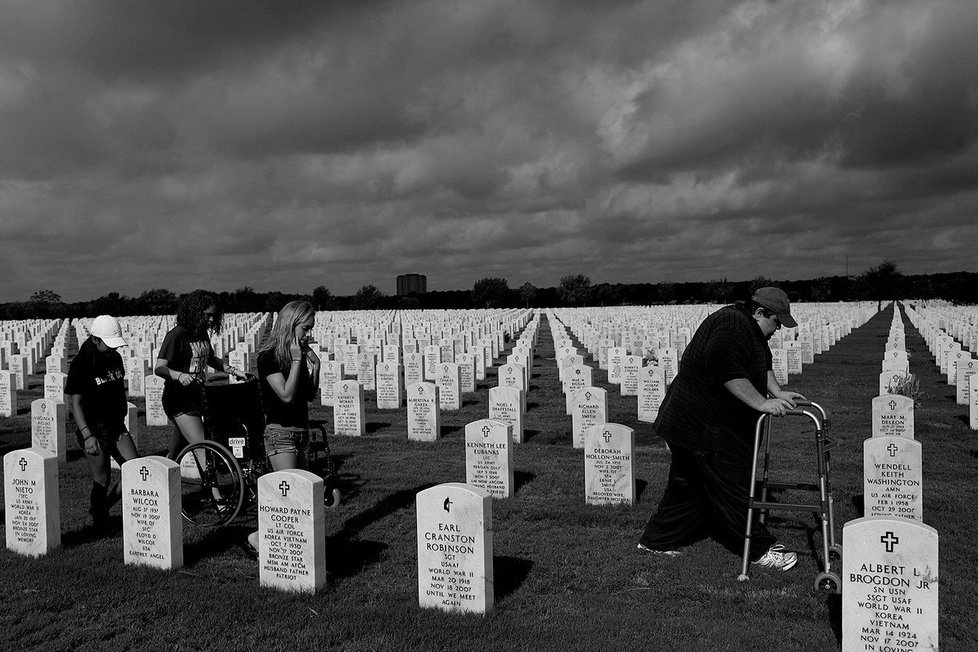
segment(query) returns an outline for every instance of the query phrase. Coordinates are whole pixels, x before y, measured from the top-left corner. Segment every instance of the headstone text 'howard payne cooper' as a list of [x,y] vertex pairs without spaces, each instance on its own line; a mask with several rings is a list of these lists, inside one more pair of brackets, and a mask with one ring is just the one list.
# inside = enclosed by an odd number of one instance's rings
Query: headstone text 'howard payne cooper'
[[487,613],[494,605],[492,514],[492,498],[484,490],[459,483],[449,483],[436,486],[418,493],[416,497],[418,561],[418,589],[420,606],[452,611]]
[[325,586],[325,553],[324,484],[322,479],[309,471],[293,469],[264,474],[258,481],[259,575],[261,585],[292,591],[313,593]]

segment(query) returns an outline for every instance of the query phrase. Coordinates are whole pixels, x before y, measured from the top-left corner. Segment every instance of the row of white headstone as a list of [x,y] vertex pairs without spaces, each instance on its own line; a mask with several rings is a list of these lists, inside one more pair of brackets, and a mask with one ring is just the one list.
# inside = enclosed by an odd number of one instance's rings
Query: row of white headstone
[[907,308],[907,316],[923,337],[941,372],[946,375],[947,384],[955,387],[956,404],[968,407],[969,427],[974,430],[978,428],[978,362],[975,358],[978,347],[978,311],[973,307],[952,307],[938,301],[933,308],[929,302]]
[[896,382],[883,384],[886,376],[906,377],[909,373],[905,336],[899,305],[894,305],[894,315],[884,353],[880,395],[872,400],[872,433],[863,443],[863,483],[864,517],[846,523],[843,529],[844,552],[842,581],[843,627],[842,649],[848,652],[915,649],[938,650],[938,532],[923,522],[922,446],[915,438],[912,397],[887,393]]

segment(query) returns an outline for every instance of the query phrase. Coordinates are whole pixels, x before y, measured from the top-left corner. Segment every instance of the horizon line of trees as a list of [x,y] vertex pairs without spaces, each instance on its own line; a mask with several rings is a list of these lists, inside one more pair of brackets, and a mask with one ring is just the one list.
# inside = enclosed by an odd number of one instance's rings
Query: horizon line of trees
[[[885,261],[856,277],[834,276],[795,281],[777,281],[762,277],[742,281],[672,282],[617,284],[592,284],[591,279],[581,274],[564,276],[556,287],[539,288],[528,282],[513,290],[502,277],[489,277],[478,280],[471,290],[430,291],[423,294],[412,293],[405,296],[387,295],[373,285],[365,285],[353,295],[337,296],[324,286],[318,286],[310,294],[257,291],[250,287],[214,293],[225,312],[275,312],[290,300],[308,300],[319,310],[507,308],[527,308],[711,303],[724,304],[748,298],[754,289],[768,285],[782,287],[792,301],[817,302],[940,298],[959,304],[978,304],[978,273],[962,272],[922,275],[902,275],[893,261]],[[0,320],[90,316],[99,314],[132,315],[175,314],[182,296],[165,289],[151,289],[134,298],[113,292],[93,300],[67,303],[53,290],[35,291],[28,301],[0,303]]]

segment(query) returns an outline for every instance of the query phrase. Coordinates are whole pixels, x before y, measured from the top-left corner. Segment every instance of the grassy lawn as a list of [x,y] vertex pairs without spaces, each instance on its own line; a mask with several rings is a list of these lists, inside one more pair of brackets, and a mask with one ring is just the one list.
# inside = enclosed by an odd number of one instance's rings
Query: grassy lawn
[[[243,649],[443,650],[492,649],[833,650],[839,646],[840,598],[815,593],[812,581],[818,572],[819,528],[813,516],[774,512],[771,529],[789,549],[800,551],[799,565],[789,573],[756,572],[749,583],[736,582],[741,559],[712,541],[700,542],[675,559],[639,555],[634,546],[664,487],[670,456],[652,425],[636,422],[636,397],[623,398],[605,382],[607,373],[594,369],[595,383],[609,390],[609,420],[635,428],[638,500],[634,508],[585,506],[583,452],[571,447],[571,418],[564,413],[549,325],[540,325],[525,422],[527,441],[515,449],[516,494],[493,504],[496,607],[487,617],[456,615],[418,608],[414,495],[439,482],[465,482],[464,424],[487,416],[487,393],[496,373],[465,398],[462,410],[442,413],[442,440],[431,444],[406,441],[406,410],[377,411],[374,392],[366,392],[367,436],[330,438],[343,481],[344,504],[326,514],[328,585],[314,597],[258,588],[258,565],[240,548],[246,534],[257,526],[251,514],[220,530],[185,529],[185,569],[173,573],[123,566],[121,534],[93,541],[86,533],[90,473],[73,440],[60,476],[63,547],[42,559],[28,559],[0,549],[0,648],[65,650],[154,649],[170,650]],[[917,439],[923,443],[925,521],[941,534],[941,639],[944,649],[976,649],[974,604],[978,586],[971,572],[977,526],[973,490],[978,447],[967,423],[966,407],[958,406],[917,331],[905,320],[912,372],[919,375],[924,393],[915,416]],[[863,440],[870,435],[871,411],[892,310],[886,309],[819,357],[789,384],[829,409],[833,436],[841,445],[832,456],[839,537],[843,522],[859,516]],[[773,469],[815,475],[810,422],[795,418],[776,422],[779,445]],[[43,395],[42,376],[32,376],[29,390],[20,392],[18,416],[0,420],[0,454],[30,445],[29,404]],[[165,448],[168,428],[144,428],[143,454],[160,454]],[[316,406],[313,415],[331,423],[331,409]]]

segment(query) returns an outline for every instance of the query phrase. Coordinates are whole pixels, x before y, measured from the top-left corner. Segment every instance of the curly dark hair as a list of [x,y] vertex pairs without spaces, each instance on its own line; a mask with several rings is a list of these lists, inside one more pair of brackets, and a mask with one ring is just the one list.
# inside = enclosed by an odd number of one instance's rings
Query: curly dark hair
[[[204,290],[194,290],[183,297],[177,312],[176,323],[190,331],[196,339],[207,339],[209,330],[217,334],[221,329],[223,313],[219,305],[215,294]],[[215,306],[215,313],[212,321],[205,313],[206,309]]]

